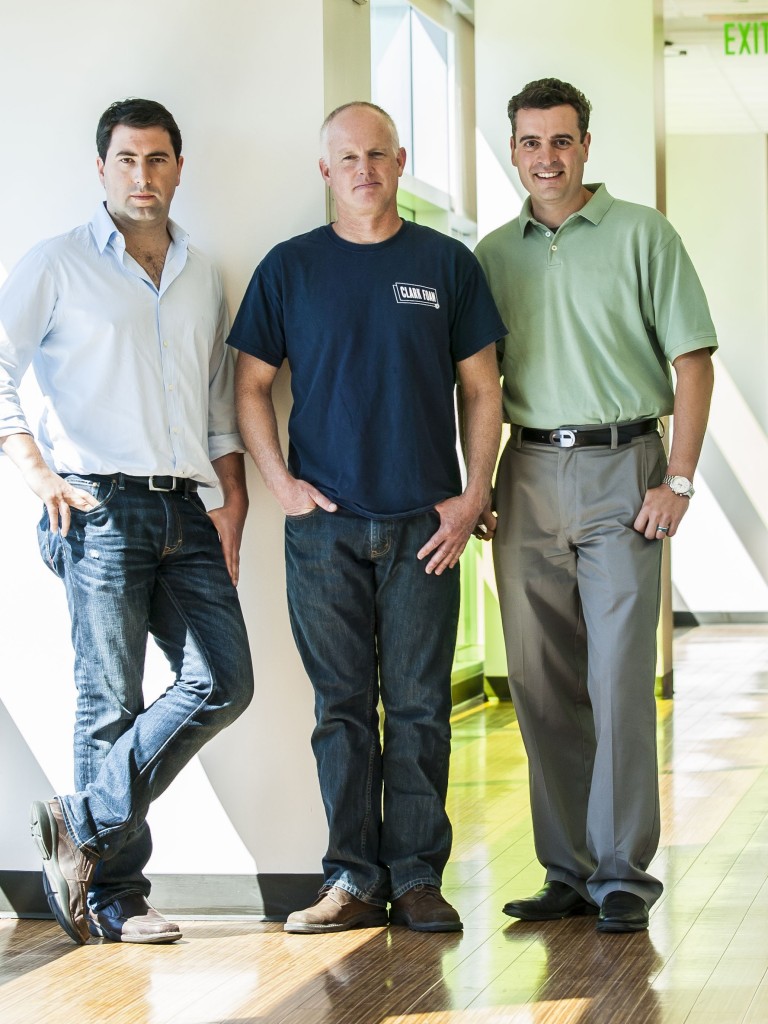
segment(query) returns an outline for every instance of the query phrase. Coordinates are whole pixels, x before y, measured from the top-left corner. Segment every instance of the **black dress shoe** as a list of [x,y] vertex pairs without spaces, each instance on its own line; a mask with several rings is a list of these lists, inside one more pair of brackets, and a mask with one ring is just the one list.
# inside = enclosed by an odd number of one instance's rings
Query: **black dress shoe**
[[503,912],[509,916],[529,921],[557,920],[572,916],[592,915],[597,913],[597,907],[585,899],[568,884],[558,881],[549,881],[533,897],[509,902],[503,907]]
[[604,899],[600,910],[596,929],[601,932],[632,932],[643,931],[648,928],[649,917],[647,905],[641,897],[626,891],[612,891]]

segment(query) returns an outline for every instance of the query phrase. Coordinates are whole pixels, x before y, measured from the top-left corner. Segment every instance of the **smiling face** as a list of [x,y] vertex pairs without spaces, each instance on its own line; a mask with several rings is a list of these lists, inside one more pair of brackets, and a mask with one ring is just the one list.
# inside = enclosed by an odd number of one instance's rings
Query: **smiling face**
[[335,199],[338,214],[337,229],[341,235],[362,225],[378,224],[386,230],[399,228],[400,220],[397,210],[397,188],[405,163],[405,150],[395,146],[390,127],[384,117],[376,111],[363,106],[352,106],[339,113],[329,124],[325,140],[326,151],[320,161],[320,170]]
[[545,109],[519,109],[516,115],[516,132],[511,141],[512,163],[518,170],[522,184],[530,194],[534,214],[541,222],[557,227],[572,213],[581,208],[590,196],[583,186],[583,174],[591,140],[588,132],[581,140],[576,110],[570,104]]
[[138,128],[117,124],[113,130],[109,146],[104,160],[97,159],[98,172],[106,193],[107,210],[117,225],[128,229],[165,227],[172,199],[179,182],[183,158],[176,158],[170,136],[166,130],[158,127]]

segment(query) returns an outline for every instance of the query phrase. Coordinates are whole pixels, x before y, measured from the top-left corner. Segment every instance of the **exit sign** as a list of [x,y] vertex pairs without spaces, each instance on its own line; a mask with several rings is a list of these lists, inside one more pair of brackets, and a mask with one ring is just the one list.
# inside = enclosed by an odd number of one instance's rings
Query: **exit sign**
[[768,55],[768,21],[724,23],[724,47],[725,55]]

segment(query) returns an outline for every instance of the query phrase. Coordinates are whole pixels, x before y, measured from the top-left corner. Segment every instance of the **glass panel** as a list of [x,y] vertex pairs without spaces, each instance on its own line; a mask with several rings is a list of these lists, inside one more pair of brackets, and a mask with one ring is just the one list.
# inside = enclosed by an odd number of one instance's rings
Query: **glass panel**
[[411,25],[412,53],[413,151],[412,172],[414,176],[445,192],[450,193],[449,152],[449,102],[448,33],[416,11],[412,11]]
[[391,0],[373,0],[371,8],[372,100],[384,108],[393,118],[408,156],[406,170],[413,176],[445,193],[451,192],[450,140],[452,97],[453,38],[451,34],[408,4]]
[[413,150],[411,79],[410,69],[412,64],[411,45],[411,9],[408,3],[391,3],[384,0],[375,0],[371,8],[372,88],[373,101],[388,112],[397,126],[401,145],[406,148],[409,164],[412,158]]

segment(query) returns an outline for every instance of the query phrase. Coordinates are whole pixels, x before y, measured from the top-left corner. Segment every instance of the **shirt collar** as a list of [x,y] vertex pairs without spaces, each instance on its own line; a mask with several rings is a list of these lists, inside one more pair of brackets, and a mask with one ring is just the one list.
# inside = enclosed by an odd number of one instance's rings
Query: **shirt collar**
[[[593,198],[586,203],[582,208],[570,216],[574,217],[578,216],[597,226],[614,201],[603,183],[585,184],[585,187],[593,194]],[[531,200],[530,195],[525,200],[518,219],[521,233],[523,237],[529,224],[535,225],[539,224],[532,212]]]
[[[117,243],[117,247],[121,252],[125,248],[123,236],[107,211],[106,205],[103,201],[97,208],[90,222],[91,230],[100,253],[102,253],[110,243]],[[172,220],[168,219],[168,228],[173,243],[186,248],[188,241],[188,233]]]

